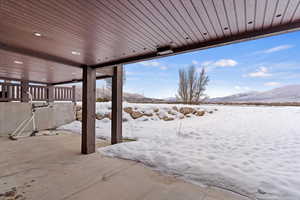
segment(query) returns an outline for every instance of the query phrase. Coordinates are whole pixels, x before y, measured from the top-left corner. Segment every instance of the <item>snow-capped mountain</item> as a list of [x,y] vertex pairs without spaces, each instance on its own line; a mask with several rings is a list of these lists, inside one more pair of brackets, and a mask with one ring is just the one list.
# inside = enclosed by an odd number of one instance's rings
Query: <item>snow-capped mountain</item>
[[289,86],[285,86],[273,89],[268,91],[262,92],[254,92],[242,93],[229,96],[216,98],[212,98],[207,101],[212,102],[300,102],[300,85],[287,85]]

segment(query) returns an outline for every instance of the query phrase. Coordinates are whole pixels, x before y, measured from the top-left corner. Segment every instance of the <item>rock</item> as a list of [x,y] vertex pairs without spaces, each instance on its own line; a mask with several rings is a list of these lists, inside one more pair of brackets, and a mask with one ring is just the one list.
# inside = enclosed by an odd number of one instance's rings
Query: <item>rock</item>
[[16,194],[17,193],[16,190],[12,190],[8,191],[4,193],[4,197],[14,197]]
[[218,111],[218,109],[214,109],[214,111]]
[[26,200],[26,199],[23,195],[19,194],[15,197],[15,200]]
[[196,110],[190,107],[181,107],[179,111],[181,113],[185,115],[194,113]]
[[110,119],[111,121],[112,116],[111,118],[111,113],[107,113],[103,116],[106,118]]
[[264,195],[265,194],[267,193],[263,190],[259,188],[257,191],[259,193]]
[[179,111],[177,107],[178,106],[173,106],[172,109],[178,112]]
[[205,111],[196,111],[195,114],[197,116],[203,116],[205,113]]
[[209,114],[213,114],[213,111],[208,111]]
[[168,114],[172,115],[176,115],[176,112],[175,112],[171,110],[170,111],[169,109]]
[[101,120],[105,118],[105,116],[99,113],[98,112],[95,116],[95,117],[97,120]]
[[143,116],[144,114],[138,111],[134,111],[131,113],[130,114],[133,119],[137,119]]
[[173,119],[175,118],[166,116],[162,118],[164,121],[170,121],[175,120]]
[[159,112],[159,110],[160,109],[156,108],[153,110],[155,113]]
[[132,107],[126,107],[122,110],[125,110],[123,111],[129,114],[131,114],[133,111]]
[[143,115],[148,117],[152,117],[154,115],[151,113],[143,113]]

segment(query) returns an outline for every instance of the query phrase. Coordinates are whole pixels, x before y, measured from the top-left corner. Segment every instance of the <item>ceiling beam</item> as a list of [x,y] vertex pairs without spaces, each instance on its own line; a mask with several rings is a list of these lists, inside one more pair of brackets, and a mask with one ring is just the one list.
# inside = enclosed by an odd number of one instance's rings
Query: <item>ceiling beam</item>
[[19,79],[15,78],[1,77],[0,75],[0,80],[4,80],[17,81],[21,82],[22,81],[28,81],[29,83],[44,84],[49,84],[47,82],[35,81],[33,81],[25,79]]
[[[66,81],[60,82],[52,83],[49,85],[61,85],[65,84],[78,83],[83,81],[83,79],[74,79],[70,81]],[[102,76],[96,77],[96,80],[101,80],[104,79],[113,77],[110,75],[104,75],[106,76]]]
[[40,52],[25,48],[11,45],[6,44],[2,42],[0,42],[0,49],[10,52],[28,56],[45,60],[61,64],[75,67],[82,68],[82,64],[68,59],[52,55]]
[[300,22],[294,22],[296,23],[278,26],[269,28],[265,30],[260,31],[256,30],[251,32],[247,32],[239,35],[231,36],[216,40],[207,42],[197,43],[186,46],[175,48],[172,49],[173,53],[165,55],[158,55],[157,52],[154,52],[147,54],[131,57],[120,59],[115,61],[111,61],[94,65],[91,66],[94,68],[100,68],[109,66],[113,66],[121,64],[128,64],[158,58],[185,53],[193,51],[206,49],[216,47],[222,46],[235,43],[257,39],[270,36],[296,31],[300,30]]

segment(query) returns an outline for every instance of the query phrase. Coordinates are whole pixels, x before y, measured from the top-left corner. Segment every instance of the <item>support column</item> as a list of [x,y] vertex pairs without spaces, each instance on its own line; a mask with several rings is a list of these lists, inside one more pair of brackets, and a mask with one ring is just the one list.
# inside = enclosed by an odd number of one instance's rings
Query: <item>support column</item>
[[82,145],[81,150],[82,154],[87,154],[94,153],[95,151],[95,109],[96,99],[95,95],[96,87],[96,69],[93,68],[89,66],[84,66],[83,69],[83,79],[82,112]]
[[53,102],[54,102],[54,86],[49,84],[48,86],[47,84],[47,101],[48,103]]
[[72,88],[72,102],[75,103],[76,103],[76,86],[73,85]]
[[29,89],[29,85],[28,81],[21,81],[21,102],[29,102],[29,95],[27,93]]
[[122,106],[123,86],[123,67],[124,66],[120,65],[113,68],[112,87],[112,117],[111,124],[112,122],[111,129],[111,143],[114,144],[122,142],[122,110],[123,110]]

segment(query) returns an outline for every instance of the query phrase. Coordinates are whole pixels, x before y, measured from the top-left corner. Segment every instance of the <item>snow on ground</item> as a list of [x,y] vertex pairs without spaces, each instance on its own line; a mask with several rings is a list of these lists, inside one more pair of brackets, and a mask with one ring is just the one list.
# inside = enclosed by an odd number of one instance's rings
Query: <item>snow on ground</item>
[[[123,124],[123,136],[131,138],[136,138],[138,141],[119,144],[98,149],[108,156],[137,160],[152,168],[168,174],[175,175],[193,183],[203,185],[211,185],[227,189],[255,198],[265,200],[300,200],[300,107],[272,107],[238,106],[201,106],[205,109],[212,109],[216,108],[219,110],[211,114],[206,114],[201,117],[193,117],[181,120],[177,119],[173,121],[151,120],[147,121],[137,120],[130,120]],[[105,119],[96,121],[96,134],[101,137],[110,137],[110,120]],[[81,122],[75,122],[62,127],[80,133]],[[147,110],[154,107],[166,108],[175,105],[160,105],[136,104]],[[97,111],[105,110],[108,106],[104,104],[97,104]]]

